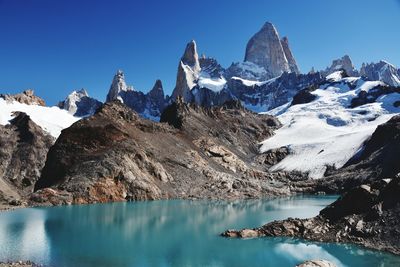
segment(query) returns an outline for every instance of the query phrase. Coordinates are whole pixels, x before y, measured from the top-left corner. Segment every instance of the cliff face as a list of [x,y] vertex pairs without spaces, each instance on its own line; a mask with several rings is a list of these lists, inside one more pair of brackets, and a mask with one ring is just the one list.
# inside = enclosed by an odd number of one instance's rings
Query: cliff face
[[[290,72],[297,69],[297,65],[295,65],[294,57],[292,55],[288,46],[288,42],[282,41],[280,40],[279,35],[274,25],[268,22],[264,24],[264,25],[259,32],[256,33],[249,41],[246,48],[245,61],[251,62],[263,68],[270,74],[270,78],[276,77],[280,75],[284,72]],[[288,55],[293,66],[290,66],[289,62],[286,55]],[[286,49],[286,54],[284,48],[281,44],[283,43]]]
[[[216,198],[227,199],[286,194],[290,192],[289,187],[282,177],[289,177],[282,173],[269,174],[263,163],[257,163],[258,149],[257,142],[272,135],[279,123],[270,116],[255,114],[244,109],[236,101],[219,108],[206,109],[179,101],[166,108],[161,118],[164,123],[157,123],[142,119],[134,112],[118,102],[107,103],[91,118],[83,119],[64,131],[48,154],[46,163],[41,176],[35,187],[36,192],[32,197],[33,201],[57,204],[66,203],[84,203],[171,198]],[[277,188],[274,184],[273,179],[282,179],[282,185]]]
[[39,179],[41,170],[44,165],[46,159],[46,155],[50,147],[54,141],[53,137],[44,132],[41,128],[32,121],[29,116],[24,113],[15,113],[15,117],[11,120],[9,125],[4,126],[0,125],[0,202],[10,202],[17,203],[21,201],[24,197],[30,193],[33,188],[34,183]]

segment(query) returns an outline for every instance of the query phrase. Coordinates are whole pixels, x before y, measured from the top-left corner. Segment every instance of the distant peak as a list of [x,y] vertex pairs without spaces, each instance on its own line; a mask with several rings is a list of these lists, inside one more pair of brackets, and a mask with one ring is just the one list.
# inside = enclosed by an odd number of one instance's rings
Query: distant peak
[[195,41],[193,40],[191,40],[186,46],[185,51],[181,59],[183,63],[192,67],[195,66],[197,67],[199,63],[198,62],[199,57],[198,56],[197,49],[197,45]]
[[160,79],[157,79],[152,89],[150,90],[153,91],[163,91],[163,87],[162,82]]

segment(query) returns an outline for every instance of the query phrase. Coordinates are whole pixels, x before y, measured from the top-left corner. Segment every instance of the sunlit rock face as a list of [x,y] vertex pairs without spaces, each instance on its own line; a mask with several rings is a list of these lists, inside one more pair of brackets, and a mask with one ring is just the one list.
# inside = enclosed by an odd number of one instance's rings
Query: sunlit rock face
[[[251,62],[259,66],[264,68],[269,74],[271,78],[276,77],[280,75],[284,72],[291,72],[291,67],[287,58],[286,55],[290,56],[290,60],[292,64],[292,69],[297,70],[294,59],[289,49],[287,40],[282,42],[281,41],[278,33],[274,25],[268,22],[264,24],[264,25],[259,32],[256,33],[249,41],[246,48],[245,61]],[[282,44],[283,43],[286,49],[286,54]]]

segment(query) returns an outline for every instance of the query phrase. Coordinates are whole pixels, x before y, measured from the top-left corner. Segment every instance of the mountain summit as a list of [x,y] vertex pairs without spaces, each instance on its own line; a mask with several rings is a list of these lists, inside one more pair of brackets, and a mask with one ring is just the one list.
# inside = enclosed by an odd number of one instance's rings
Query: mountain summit
[[280,76],[284,72],[299,72],[296,62],[290,50],[287,37],[281,41],[278,33],[274,25],[270,22],[266,22],[259,32],[256,33],[249,41],[246,48],[245,61],[247,62],[251,62],[265,69],[268,73],[270,78]]

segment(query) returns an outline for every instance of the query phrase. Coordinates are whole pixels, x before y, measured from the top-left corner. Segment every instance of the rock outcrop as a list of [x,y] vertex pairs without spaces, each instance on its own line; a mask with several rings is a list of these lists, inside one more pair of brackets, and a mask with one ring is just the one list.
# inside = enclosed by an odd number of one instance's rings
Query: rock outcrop
[[289,41],[287,37],[283,37],[281,40],[281,44],[283,49],[289,65],[290,71],[296,73],[296,74],[300,74],[300,70],[299,69],[296,61],[290,49],[289,45]]
[[319,215],[313,218],[307,219],[295,219],[291,218],[281,221],[275,221],[267,224],[259,228],[251,229],[244,229],[239,231],[231,230],[226,231],[223,235],[229,237],[241,237],[244,232],[251,232],[253,237],[268,236],[281,236],[303,238],[323,242],[333,242],[354,243],[368,248],[388,251],[400,256],[400,229],[398,223],[400,219],[400,179],[397,177],[390,180],[381,180],[368,185],[364,185],[355,188],[346,193],[335,202],[321,211]]
[[41,128],[32,121],[29,116],[22,112],[14,113],[14,117],[7,126],[0,125],[0,203],[10,203],[13,205],[17,205],[21,204],[25,197],[33,188],[34,183],[38,180],[46,159],[46,155],[50,147],[54,141],[53,137],[44,132]]
[[336,267],[336,265],[331,262],[330,262],[326,260],[310,260],[296,266],[297,267]]
[[[290,66],[286,54],[292,56],[290,59],[292,64],[296,64],[286,41],[281,42],[279,35],[274,25],[268,22],[266,22],[259,32],[256,33],[249,41],[246,48],[246,52],[244,61],[252,62],[257,65],[264,68],[269,74],[270,78],[281,76],[280,75],[285,72],[291,72],[291,69],[297,69],[297,65]],[[283,42],[287,49],[286,53],[282,45]]]
[[327,76],[335,72],[339,71],[344,70],[348,76],[350,76],[355,77],[360,75],[354,66],[353,63],[351,59],[348,55],[346,55],[342,57],[342,58],[334,60],[333,61],[330,67],[329,67],[324,71],[323,72],[324,76]]
[[30,89],[26,90],[21,93],[15,94],[14,95],[8,94],[0,94],[0,98],[2,98],[7,101],[15,101],[19,102],[23,104],[32,105],[46,106],[45,101],[41,98],[37,96],[34,95],[34,91]]
[[400,87],[400,76],[399,72],[397,68],[391,64],[385,61],[381,61],[377,63],[365,64],[363,64],[360,71],[360,74],[366,78],[370,80],[378,80],[383,82],[387,84],[388,85],[396,87]]
[[289,180],[284,181],[291,174],[283,173],[270,174],[265,166],[253,160],[258,153],[258,142],[272,135],[279,124],[272,116],[260,115],[247,111],[237,102],[229,103],[221,107],[208,109],[185,103],[179,100],[166,108],[161,117],[162,124],[142,119],[139,115],[117,101],[105,104],[94,116],[81,120],[62,132],[56,143],[50,150],[39,181],[35,185],[35,192],[31,198],[34,202],[58,204],[177,198],[215,198],[232,199],[286,194],[290,193]]
[[66,97],[64,101],[59,102],[58,107],[66,110],[71,114],[78,117],[90,116],[94,114],[95,112],[102,104],[101,102],[95,99],[90,97],[85,89],[79,89],[81,90],[74,91]]

